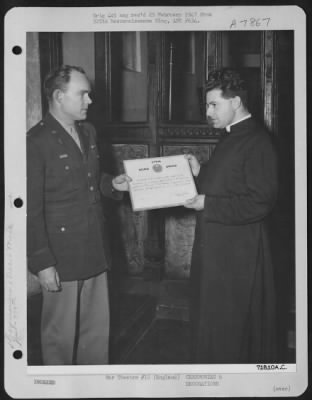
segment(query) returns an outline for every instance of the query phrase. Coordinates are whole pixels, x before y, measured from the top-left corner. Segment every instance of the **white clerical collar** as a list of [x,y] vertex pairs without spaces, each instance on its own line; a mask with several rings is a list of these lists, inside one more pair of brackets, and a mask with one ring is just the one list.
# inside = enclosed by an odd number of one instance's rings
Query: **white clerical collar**
[[250,113],[248,114],[242,118],[236,121],[231,124],[227,125],[225,129],[226,129],[227,132],[230,132],[231,128],[231,126],[235,125],[243,121],[244,120],[248,119],[252,116]]

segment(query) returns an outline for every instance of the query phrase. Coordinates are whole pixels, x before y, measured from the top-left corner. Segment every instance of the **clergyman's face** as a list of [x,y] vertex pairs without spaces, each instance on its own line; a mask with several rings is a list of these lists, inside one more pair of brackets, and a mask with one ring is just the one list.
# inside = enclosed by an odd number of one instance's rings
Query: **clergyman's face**
[[91,91],[90,84],[87,78],[84,74],[77,71],[72,71],[71,73],[70,80],[67,85],[63,93],[61,101],[61,110],[64,115],[68,120],[75,121],[82,120],[86,119],[87,115],[88,107],[92,102],[89,96]]
[[222,96],[222,90],[218,89],[214,89],[206,92],[206,115],[210,120],[214,128],[218,128],[222,129],[229,125],[233,122],[235,115],[235,109],[233,106],[233,99],[231,98],[227,99]]

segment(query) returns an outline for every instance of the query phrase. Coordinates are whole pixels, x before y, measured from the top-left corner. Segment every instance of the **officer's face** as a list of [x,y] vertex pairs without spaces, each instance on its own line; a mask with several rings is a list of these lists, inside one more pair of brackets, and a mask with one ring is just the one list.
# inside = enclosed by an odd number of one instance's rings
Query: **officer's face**
[[66,116],[68,120],[76,121],[86,119],[88,107],[92,102],[89,96],[90,92],[90,83],[85,75],[77,71],[72,71],[71,74],[70,80],[62,94],[60,101],[60,105],[62,113]]
[[222,96],[222,91],[219,89],[214,89],[207,92],[206,97],[206,114],[212,123],[215,128],[224,128],[233,122],[235,115],[235,108],[233,105],[233,99],[231,98],[227,99]]

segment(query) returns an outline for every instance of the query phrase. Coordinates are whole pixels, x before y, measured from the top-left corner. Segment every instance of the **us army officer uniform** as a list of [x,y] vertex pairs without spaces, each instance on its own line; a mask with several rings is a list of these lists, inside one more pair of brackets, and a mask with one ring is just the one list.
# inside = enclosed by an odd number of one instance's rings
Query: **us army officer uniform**
[[112,177],[108,175],[100,175],[95,131],[92,125],[86,122],[75,123],[79,139],[78,144],[56,119],[49,112],[45,118],[28,132],[27,139],[27,235],[28,267],[33,274],[54,265],[59,275],[62,287],[61,292],[50,292],[43,289],[43,301],[41,331],[43,362],[49,365],[72,364],[107,364],[108,358],[109,314],[106,271],[110,268],[111,261],[106,223],[102,210],[101,195],[119,198],[121,193],[112,193]]

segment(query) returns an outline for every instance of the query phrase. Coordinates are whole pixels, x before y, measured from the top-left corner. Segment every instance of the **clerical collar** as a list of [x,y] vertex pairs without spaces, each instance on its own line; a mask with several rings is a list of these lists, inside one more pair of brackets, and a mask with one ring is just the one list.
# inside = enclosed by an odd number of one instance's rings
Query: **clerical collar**
[[225,128],[227,132],[230,132],[231,128],[231,126],[235,125],[243,121],[244,120],[249,119],[251,116],[250,112],[249,114],[238,120],[231,124],[226,126],[226,128]]

